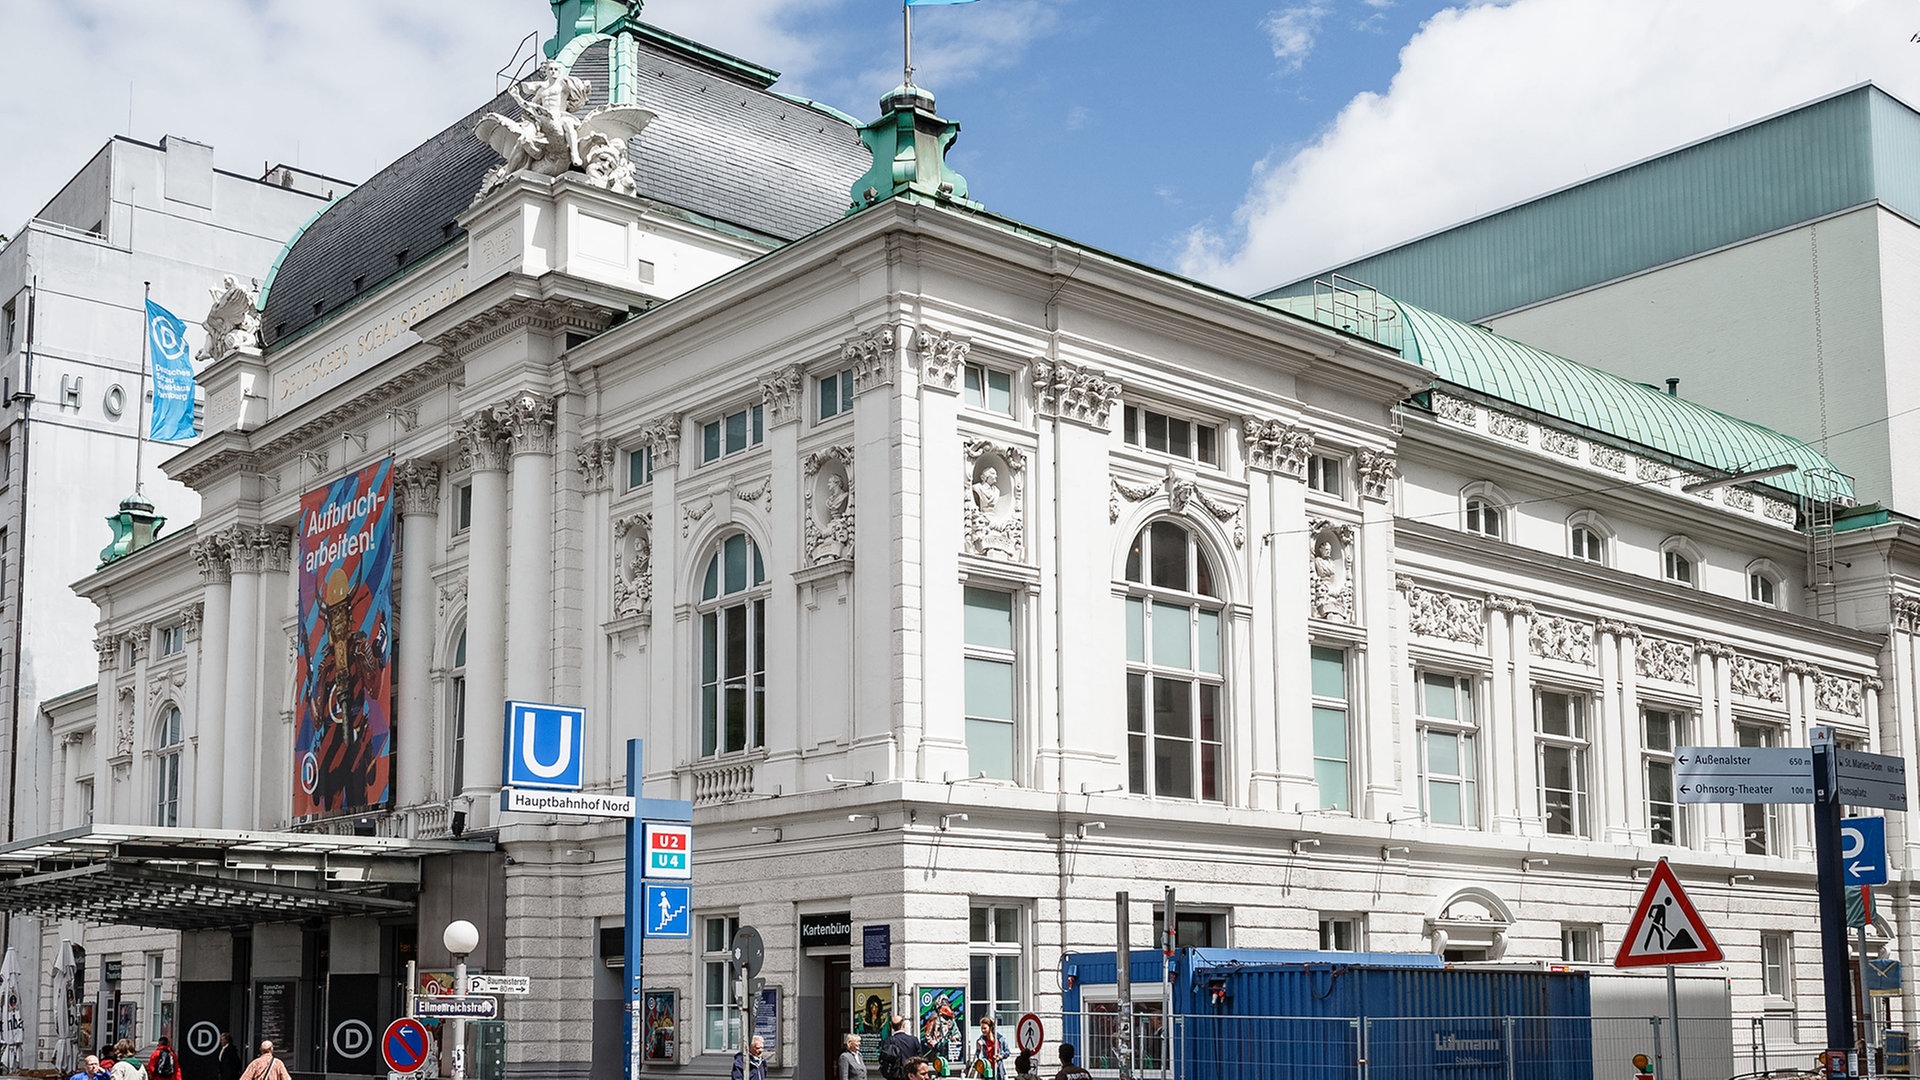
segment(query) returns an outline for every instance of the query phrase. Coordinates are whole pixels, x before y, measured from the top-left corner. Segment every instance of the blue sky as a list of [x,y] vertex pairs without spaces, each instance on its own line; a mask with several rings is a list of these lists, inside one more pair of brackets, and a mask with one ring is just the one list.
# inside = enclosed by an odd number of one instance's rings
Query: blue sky
[[[1907,101],[1920,101],[1920,7],[1909,0],[1551,0],[982,0],[971,4],[916,9],[916,78],[963,129],[954,160],[987,207],[1077,240],[1245,292],[1275,284],[1873,78]],[[81,4],[0,2],[0,39],[14,44],[14,93],[0,98],[0,232],[16,229],[114,133],[155,141],[169,133],[213,144],[219,166],[248,175],[282,161],[350,179],[363,178],[487,99],[522,37],[553,31],[544,0],[465,0],[402,4],[372,0],[94,0]],[[784,72],[781,87],[871,119],[879,96],[900,80],[900,8],[896,0],[648,0],[645,19]]]

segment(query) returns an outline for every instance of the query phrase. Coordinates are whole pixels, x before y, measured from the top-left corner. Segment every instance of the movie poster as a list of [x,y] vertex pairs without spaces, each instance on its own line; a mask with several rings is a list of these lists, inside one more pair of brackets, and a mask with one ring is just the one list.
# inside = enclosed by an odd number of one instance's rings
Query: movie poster
[[966,991],[960,987],[938,988],[920,987],[917,992],[917,1008],[920,1038],[932,1047],[933,1056],[957,1070],[966,1057]]
[[298,536],[299,690],[296,703],[294,819],[337,815],[386,808],[391,803],[392,589],[394,514],[389,458],[303,496]]
[[890,1019],[894,1012],[894,986],[890,984],[852,987],[852,1002],[854,1017],[854,1032],[860,1039],[861,1054],[870,1069],[877,1068],[880,1044],[890,1033]]
[[645,1051],[644,1056],[647,1060],[677,1061],[677,1015],[676,1004],[677,992],[673,990],[648,990],[643,993]]

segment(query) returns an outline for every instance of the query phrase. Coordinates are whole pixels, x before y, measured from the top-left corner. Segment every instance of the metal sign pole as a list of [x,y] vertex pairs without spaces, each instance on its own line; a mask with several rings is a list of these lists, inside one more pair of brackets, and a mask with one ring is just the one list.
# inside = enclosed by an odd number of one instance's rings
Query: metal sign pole
[[1826,1044],[1829,1051],[1849,1052],[1854,1044],[1854,1035],[1846,927],[1846,905],[1841,869],[1841,810],[1836,783],[1834,733],[1831,727],[1819,726],[1811,730],[1816,795],[1813,817],[1825,994]]
[[[644,910],[642,882],[644,825],[640,814],[636,813],[627,823],[623,943],[624,947],[623,973],[628,984],[627,1003],[628,1037],[624,1074],[627,1080],[637,1080],[640,1074],[644,1024],[642,963]],[[642,739],[629,739],[627,743],[627,794],[637,799],[641,790]]]
[[1676,969],[1675,965],[1668,964],[1666,968],[1666,976],[1670,1018],[1674,1042],[1674,1059],[1673,1080],[1684,1080],[1683,1053],[1681,1042],[1681,1029],[1678,1002]]

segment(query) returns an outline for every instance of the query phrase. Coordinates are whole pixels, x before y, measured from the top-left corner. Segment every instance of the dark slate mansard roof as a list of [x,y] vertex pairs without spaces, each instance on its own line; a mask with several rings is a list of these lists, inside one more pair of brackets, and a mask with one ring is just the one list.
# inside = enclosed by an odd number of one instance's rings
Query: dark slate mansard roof
[[[841,219],[853,184],[871,164],[856,127],[822,110],[793,101],[673,47],[640,37],[637,67],[638,101],[657,116],[630,145],[638,196],[786,242]],[[273,349],[465,235],[455,220],[470,204],[486,172],[502,159],[472,133],[477,120],[490,110],[518,117],[519,109],[505,92],[408,153],[319,214],[287,247],[269,282],[262,322],[264,344]],[[601,41],[584,50],[571,71],[591,84],[590,108],[607,102],[609,45]]]

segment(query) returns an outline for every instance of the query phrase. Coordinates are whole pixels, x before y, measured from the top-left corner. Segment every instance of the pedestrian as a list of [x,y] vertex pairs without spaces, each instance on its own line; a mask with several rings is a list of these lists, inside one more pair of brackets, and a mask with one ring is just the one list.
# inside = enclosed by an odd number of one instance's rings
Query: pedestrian
[[239,1052],[232,1039],[230,1032],[223,1031],[220,1035],[216,1055],[216,1064],[219,1080],[239,1080],[243,1067]]
[[247,1065],[241,1076],[241,1080],[291,1080],[287,1069],[274,1055],[274,1044],[269,1040],[261,1042],[259,1055]]
[[892,1033],[882,1044],[879,1054],[880,1069],[883,1080],[910,1080],[906,1064],[909,1060],[923,1055],[924,1046],[921,1039],[909,1030],[909,1020],[906,1016],[895,1014],[892,1019]]
[[936,1074],[933,1061],[917,1054],[906,1059],[903,1065],[903,1080],[931,1080]]
[[177,1056],[167,1036],[160,1036],[156,1047],[149,1056],[146,1068],[150,1080],[182,1080],[182,1074]]
[[996,1024],[992,1016],[983,1016],[980,1022],[980,1033],[975,1044],[973,1075],[988,1080],[1002,1080],[1004,1064],[1009,1052],[1007,1042],[998,1034]]
[[1041,1080],[1033,1070],[1033,1060],[1031,1054],[1023,1050],[1015,1057],[1013,1066],[1014,1071],[1012,1080]]
[[731,1074],[731,1080],[766,1080],[767,1066],[764,1055],[764,1038],[757,1034],[750,1038],[748,1047],[737,1053],[734,1059]]
[[1064,1042],[1060,1044],[1058,1052],[1061,1065],[1060,1069],[1056,1072],[1054,1080],[1092,1080],[1092,1073],[1075,1062],[1076,1050],[1073,1044]]
[[131,1039],[123,1038],[114,1044],[114,1063],[110,1072],[111,1080],[145,1080],[145,1073],[138,1061],[137,1048]]
[[860,1053],[861,1041],[859,1034],[848,1033],[843,1040],[843,1052],[839,1058],[836,1080],[867,1080],[867,1067]]
[[110,1070],[103,1065],[98,1055],[88,1054],[84,1060],[81,1070],[74,1073],[68,1080],[104,1080]]

